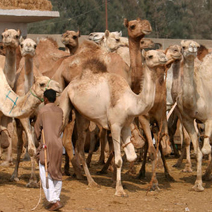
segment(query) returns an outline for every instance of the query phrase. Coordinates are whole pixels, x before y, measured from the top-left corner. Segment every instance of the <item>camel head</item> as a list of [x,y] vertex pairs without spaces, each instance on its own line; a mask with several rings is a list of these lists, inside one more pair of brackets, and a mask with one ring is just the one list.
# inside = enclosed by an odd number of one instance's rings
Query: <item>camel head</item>
[[23,40],[20,45],[20,49],[22,57],[32,57],[30,58],[34,57],[37,45],[32,39],[28,38],[24,40]]
[[153,48],[154,46],[154,42],[150,39],[144,38],[140,40],[140,48],[141,50],[147,48]]
[[168,60],[167,65],[175,61],[181,60],[182,59],[181,46],[177,45],[172,45],[168,47],[165,52],[166,56]]
[[80,36],[80,31],[78,30],[77,32],[73,31],[71,31],[67,30],[66,32],[62,34],[62,36],[61,40],[64,45],[69,48],[76,48],[74,47],[78,46],[78,39]]
[[198,48],[201,46],[196,42],[192,40],[182,40],[181,43],[183,57],[186,59],[193,59],[191,60],[195,59],[195,58],[197,55]]
[[99,40],[99,44],[103,47],[107,49],[107,51],[112,52],[118,49],[119,47],[124,46],[128,46],[128,42],[125,41],[127,40],[121,39],[121,36],[119,32],[109,32],[109,30],[106,30],[104,35],[100,41]]
[[50,79],[50,78],[45,76],[41,76],[39,77],[35,77],[35,83],[33,84],[31,89],[35,95],[39,98],[43,98],[43,94],[46,89],[52,89],[56,91],[57,93],[61,93],[62,91],[62,90],[58,82],[55,81]]
[[7,47],[15,48],[15,49],[17,48],[19,44],[19,40],[21,35],[21,31],[19,30],[15,31],[17,30],[11,29],[5,29],[3,33],[2,34],[2,41],[4,46]]
[[152,68],[165,65],[167,61],[166,55],[161,51],[155,50],[150,50],[148,51],[142,50],[142,56],[144,60],[143,60],[145,63],[149,68]]
[[137,39],[141,40],[146,34],[150,34],[152,32],[152,28],[149,21],[147,20],[142,20],[139,18],[135,19],[137,20],[128,21],[127,19],[124,19],[124,24],[126,28],[127,26],[128,31],[128,35],[130,38]]

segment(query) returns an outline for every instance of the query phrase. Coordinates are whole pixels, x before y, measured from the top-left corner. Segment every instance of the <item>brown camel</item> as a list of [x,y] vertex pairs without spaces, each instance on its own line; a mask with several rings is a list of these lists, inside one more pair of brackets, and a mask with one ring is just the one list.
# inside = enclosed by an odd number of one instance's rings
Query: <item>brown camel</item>
[[62,34],[62,36],[61,40],[63,44],[64,44],[67,49],[69,49],[70,55],[76,54],[75,53],[79,46],[78,38],[80,37],[80,33],[78,30],[77,32],[68,30],[66,32]]

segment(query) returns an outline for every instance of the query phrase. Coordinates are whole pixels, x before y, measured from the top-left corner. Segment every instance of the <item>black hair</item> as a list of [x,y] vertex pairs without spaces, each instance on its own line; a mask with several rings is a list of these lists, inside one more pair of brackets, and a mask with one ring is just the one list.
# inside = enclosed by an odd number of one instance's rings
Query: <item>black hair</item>
[[56,91],[52,89],[48,89],[44,91],[44,97],[45,97],[50,101],[48,102],[53,102],[51,103],[55,102],[56,98]]

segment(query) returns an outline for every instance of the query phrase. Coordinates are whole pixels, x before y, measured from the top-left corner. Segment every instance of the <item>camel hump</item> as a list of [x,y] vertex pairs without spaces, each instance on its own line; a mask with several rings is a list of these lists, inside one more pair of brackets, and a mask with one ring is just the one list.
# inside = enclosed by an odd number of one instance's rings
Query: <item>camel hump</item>
[[102,61],[101,61],[97,58],[93,58],[86,60],[83,64],[82,69],[83,67],[83,70],[89,69],[92,73],[96,74],[99,73],[103,73],[107,72],[107,68],[106,64]]

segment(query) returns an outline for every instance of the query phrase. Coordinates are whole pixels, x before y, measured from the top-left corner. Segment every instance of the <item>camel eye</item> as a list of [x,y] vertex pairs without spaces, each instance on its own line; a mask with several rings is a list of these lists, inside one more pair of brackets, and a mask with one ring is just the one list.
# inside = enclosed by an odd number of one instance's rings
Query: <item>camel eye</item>
[[153,55],[148,56],[149,59],[152,59],[153,57]]
[[120,42],[120,39],[116,39],[116,42]]
[[144,41],[141,41],[141,44],[144,44]]
[[17,39],[20,37],[17,35],[14,37]]
[[37,45],[34,45],[34,49],[36,49]]
[[77,39],[77,36],[73,36],[73,39]]
[[44,87],[45,85],[45,83],[40,83],[40,87]]
[[133,29],[131,30],[135,29],[135,25],[133,25],[129,27],[131,28],[129,29]]
[[22,47],[20,48],[23,48],[23,44],[19,45]]

